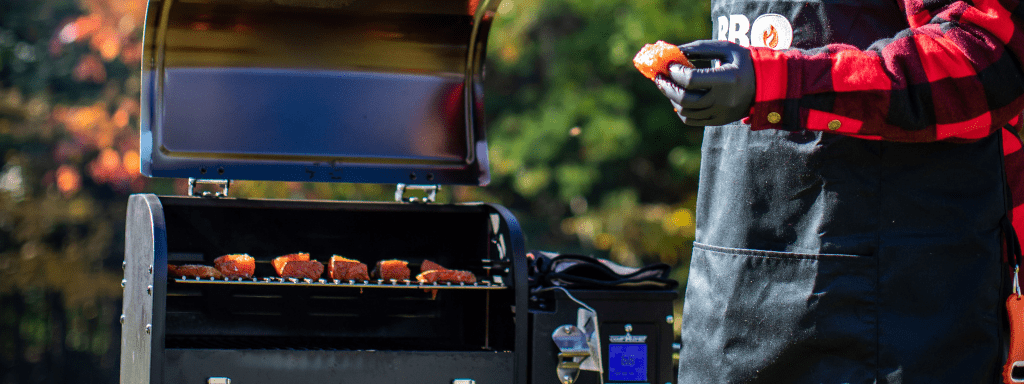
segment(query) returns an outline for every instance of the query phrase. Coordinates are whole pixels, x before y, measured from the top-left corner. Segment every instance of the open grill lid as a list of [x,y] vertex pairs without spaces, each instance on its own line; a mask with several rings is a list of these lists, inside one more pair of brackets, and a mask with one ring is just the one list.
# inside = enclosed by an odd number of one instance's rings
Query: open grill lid
[[336,182],[486,185],[489,181],[481,80],[487,36],[498,0],[150,0],[144,34],[141,100],[142,110],[140,143],[141,173],[151,177]]

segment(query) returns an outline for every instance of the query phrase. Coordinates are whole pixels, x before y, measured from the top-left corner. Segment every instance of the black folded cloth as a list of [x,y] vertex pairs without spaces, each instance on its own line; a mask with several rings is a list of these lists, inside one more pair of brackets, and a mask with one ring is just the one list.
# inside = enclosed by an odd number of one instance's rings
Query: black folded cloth
[[663,263],[658,263],[639,268],[626,267],[607,260],[584,255],[568,254],[561,254],[543,251],[532,251],[527,255],[530,261],[529,278],[530,289],[558,286],[567,288],[590,289],[633,289],[656,290],[673,289],[678,286],[678,282],[669,278],[671,267]]

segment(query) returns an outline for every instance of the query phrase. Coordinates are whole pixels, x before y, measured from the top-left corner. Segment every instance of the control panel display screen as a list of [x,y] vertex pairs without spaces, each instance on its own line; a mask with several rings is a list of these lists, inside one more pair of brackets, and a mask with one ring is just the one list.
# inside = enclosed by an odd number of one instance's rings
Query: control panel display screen
[[647,381],[647,344],[609,344],[609,368],[608,372],[610,381],[635,381],[633,382]]

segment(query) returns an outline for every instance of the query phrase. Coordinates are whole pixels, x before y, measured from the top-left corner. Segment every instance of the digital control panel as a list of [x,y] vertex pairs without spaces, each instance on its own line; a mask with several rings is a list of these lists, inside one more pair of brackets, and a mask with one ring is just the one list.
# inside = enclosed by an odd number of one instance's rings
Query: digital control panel
[[633,324],[624,324],[620,330],[625,331],[624,335],[614,333],[609,336],[606,350],[607,362],[607,383],[647,383],[649,379],[649,366],[647,336],[634,334]]
[[[674,290],[656,291],[622,290],[581,290],[564,291],[557,290],[537,297],[537,301],[531,301],[532,346],[530,383],[615,384],[670,384],[676,381],[673,359],[673,300],[678,296]],[[564,355],[566,343],[559,344],[561,338],[570,338],[564,331],[566,324],[576,328],[581,322],[590,333],[585,343],[589,356],[585,359]],[[579,315],[582,307],[584,315],[591,310],[597,313],[597,332],[589,331],[587,317]],[[581,366],[578,375],[566,371],[566,366]],[[583,350],[582,343],[576,343],[577,349]],[[584,308],[579,302],[585,303],[590,308]],[[566,378],[566,372],[575,377]]]

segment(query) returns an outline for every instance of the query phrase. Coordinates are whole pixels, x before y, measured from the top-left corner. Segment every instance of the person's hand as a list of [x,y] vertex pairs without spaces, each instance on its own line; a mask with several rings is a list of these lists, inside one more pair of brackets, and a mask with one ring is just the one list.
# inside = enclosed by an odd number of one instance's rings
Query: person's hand
[[669,68],[671,76],[658,75],[655,81],[659,88],[672,103],[684,124],[695,126],[710,126],[731,123],[747,116],[752,105],[756,88],[754,68],[749,50],[737,44],[726,41],[703,40],[693,42],[679,47],[689,60],[719,60],[720,66],[712,68],[702,68],[694,69],[675,64]]

